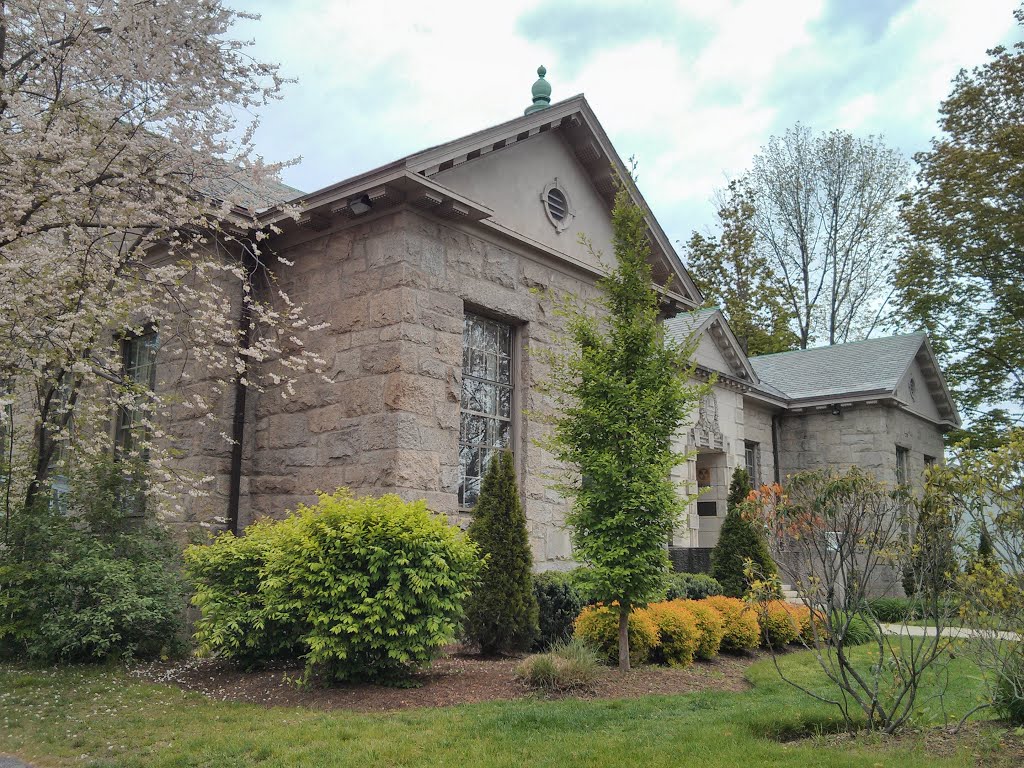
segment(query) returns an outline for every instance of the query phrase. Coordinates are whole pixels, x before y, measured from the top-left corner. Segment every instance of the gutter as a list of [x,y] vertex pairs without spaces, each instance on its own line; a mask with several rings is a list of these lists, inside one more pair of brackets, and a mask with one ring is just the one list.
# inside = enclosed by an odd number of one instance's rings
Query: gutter
[[781,483],[780,462],[780,449],[779,451],[781,414],[776,413],[771,416],[771,435],[772,447],[774,483]]
[[[247,357],[242,356],[242,371],[238,373],[236,378],[232,428],[232,442],[230,463],[228,509],[227,518],[227,529],[235,535],[239,534],[240,489],[241,484],[247,386],[244,382],[248,369]],[[251,310],[245,300],[243,290],[242,305],[239,318],[239,331],[243,347],[247,348],[251,342],[252,325]]]

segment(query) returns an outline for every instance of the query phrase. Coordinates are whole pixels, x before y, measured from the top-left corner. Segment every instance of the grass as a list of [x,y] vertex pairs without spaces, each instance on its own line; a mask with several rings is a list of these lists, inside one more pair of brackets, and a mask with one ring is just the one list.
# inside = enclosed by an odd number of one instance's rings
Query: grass
[[[781,742],[789,736],[837,730],[837,712],[808,698],[780,681],[770,661],[755,664],[748,674],[754,688],[744,693],[714,692],[613,701],[545,700],[541,698],[384,714],[360,714],[344,711],[322,712],[299,708],[265,709],[251,705],[213,701],[168,686],[141,684],[117,669],[75,668],[40,670],[0,666],[0,748],[40,765],[265,767],[306,766],[566,766],[677,766],[682,762],[707,766],[897,766],[905,768],[975,765],[979,744],[966,745],[954,755],[940,758],[925,753],[919,741],[892,743],[862,738],[835,748],[815,741]],[[955,659],[950,666],[951,690],[944,705],[953,716],[974,706],[980,680],[965,660]],[[781,658],[787,672],[812,685],[821,684],[810,653],[797,653]],[[942,722],[941,706],[925,695],[917,718],[920,723]],[[982,756],[984,765],[997,765],[998,754]]]

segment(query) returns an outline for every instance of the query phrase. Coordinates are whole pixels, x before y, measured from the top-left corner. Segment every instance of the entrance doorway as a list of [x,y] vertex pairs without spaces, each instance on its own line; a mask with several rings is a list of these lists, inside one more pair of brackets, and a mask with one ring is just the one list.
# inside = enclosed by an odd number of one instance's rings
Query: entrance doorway
[[719,451],[698,451],[696,459],[696,477],[699,494],[696,504],[697,510],[697,547],[712,547],[717,544],[722,524],[725,518],[729,479],[729,473],[726,453]]

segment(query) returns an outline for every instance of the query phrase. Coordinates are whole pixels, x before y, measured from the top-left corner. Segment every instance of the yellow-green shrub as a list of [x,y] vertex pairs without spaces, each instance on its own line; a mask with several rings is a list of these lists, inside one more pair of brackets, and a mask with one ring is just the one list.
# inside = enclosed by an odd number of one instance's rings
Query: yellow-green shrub
[[819,615],[814,623],[815,627],[812,627],[812,612],[806,605],[783,603],[795,621],[798,628],[797,641],[808,646],[813,645],[815,640],[815,628],[819,640],[824,640],[828,636],[824,620]]
[[695,617],[700,635],[695,652],[695,657],[700,659],[709,660],[717,656],[725,633],[724,620],[720,611],[707,604],[705,600],[688,600],[681,602]]
[[758,605],[757,616],[761,632],[761,642],[765,647],[774,648],[780,648],[797,640],[800,635],[800,627],[788,603],[781,601],[771,601]]
[[[587,606],[576,619],[574,632],[575,636],[595,649],[607,660],[614,661],[618,658],[618,624],[619,618],[618,605],[610,606]],[[631,663],[636,664],[645,662],[658,644],[659,638],[657,625],[647,612],[634,610],[629,616],[628,629]]]
[[188,572],[196,587],[195,604],[203,611],[195,632],[202,650],[243,663],[301,653],[306,662],[306,675],[319,674],[329,679],[392,679],[430,661],[453,638],[462,614],[462,604],[479,572],[480,562],[476,547],[455,527],[428,511],[424,502],[407,502],[396,496],[355,498],[344,488],[332,495],[322,494],[316,506],[301,506],[281,522],[264,522],[249,528],[245,537],[221,536],[212,545],[191,547],[185,552]]
[[200,655],[212,655],[230,660],[244,668],[251,668],[271,660],[297,657],[302,651],[301,642],[302,628],[293,611],[278,605],[276,610],[270,610],[262,579],[268,570],[268,561],[279,549],[283,526],[273,521],[265,520],[250,525],[242,538],[225,532],[208,545],[193,545],[184,552],[186,571],[195,589],[192,601],[202,614],[195,624],[195,639]]
[[[813,644],[813,633],[811,625],[811,611],[807,606],[784,602],[782,603],[790,614],[797,627],[797,636],[794,641],[806,644]],[[820,621],[818,624],[819,634],[825,630]]]
[[674,666],[685,667],[691,665],[701,638],[701,634],[696,616],[685,606],[684,601],[674,600],[649,605],[645,611],[658,628],[659,642],[651,655],[654,660]]
[[721,651],[737,653],[755,649],[759,646],[760,634],[760,629],[755,612],[741,599],[722,596],[707,597],[703,602],[719,611],[723,616],[724,632],[721,645]]

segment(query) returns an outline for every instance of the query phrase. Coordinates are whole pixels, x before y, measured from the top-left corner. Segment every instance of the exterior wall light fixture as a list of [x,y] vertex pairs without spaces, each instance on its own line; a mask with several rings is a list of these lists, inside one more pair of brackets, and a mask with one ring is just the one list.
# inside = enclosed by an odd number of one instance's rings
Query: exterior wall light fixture
[[361,215],[367,212],[372,208],[372,204],[367,194],[360,197],[352,200],[348,204],[349,209],[353,215]]

